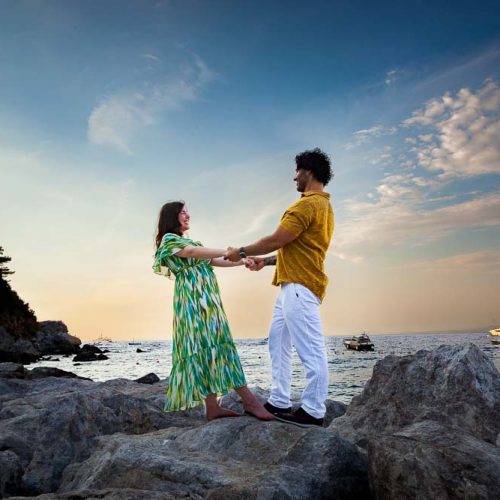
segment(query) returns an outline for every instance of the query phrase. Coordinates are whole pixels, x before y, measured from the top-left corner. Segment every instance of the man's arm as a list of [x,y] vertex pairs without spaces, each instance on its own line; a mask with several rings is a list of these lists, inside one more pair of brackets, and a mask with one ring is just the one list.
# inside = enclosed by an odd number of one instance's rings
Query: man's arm
[[277,258],[276,254],[271,256],[267,256],[263,258],[254,256],[249,258],[245,259],[245,267],[252,271],[259,271],[265,266],[276,265]]
[[[264,255],[270,253],[283,247],[294,240],[296,236],[279,226],[278,229],[272,234],[263,238],[252,244],[243,247],[245,253],[249,256]],[[241,259],[239,252],[239,248],[233,247],[229,247],[226,256],[227,259],[235,262]]]

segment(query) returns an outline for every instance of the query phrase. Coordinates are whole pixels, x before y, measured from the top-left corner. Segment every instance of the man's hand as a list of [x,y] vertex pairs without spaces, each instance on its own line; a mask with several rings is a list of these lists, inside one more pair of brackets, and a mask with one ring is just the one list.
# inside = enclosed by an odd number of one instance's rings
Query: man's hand
[[266,265],[265,260],[264,258],[258,257],[249,257],[245,259],[244,258],[245,267],[250,270],[253,271],[259,271]]
[[228,247],[224,259],[233,262],[237,262],[241,260],[241,258],[239,254],[239,249],[237,248],[232,247]]

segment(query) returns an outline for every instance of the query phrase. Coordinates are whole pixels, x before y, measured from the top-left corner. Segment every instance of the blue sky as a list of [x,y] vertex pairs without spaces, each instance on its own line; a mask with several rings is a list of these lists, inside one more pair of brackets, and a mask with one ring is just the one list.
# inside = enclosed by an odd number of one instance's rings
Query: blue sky
[[[398,331],[463,328],[499,321],[498,291],[500,202],[500,9],[497,2],[297,2],[187,1],[3,1],[0,22],[0,193],[10,217],[0,222],[1,243],[14,259],[16,274],[11,281],[42,319],[64,319],[79,336],[92,338],[99,327],[120,338],[169,336],[171,285],[148,274],[157,209],[168,199],[185,198],[193,218],[192,236],[213,247],[248,243],[274,229],[284,208],[297,197],[292,181],[295,153],[318,145],[332,155],[336,174],[329,189],[336,213],[336,232],[326,265],[332,283],[322,311],[328,334],[344,334],[359,330]],[[269,286],[270,270],[246,275],[239,269],[219,272],[226,307],[236,336],[265,336],[276,290]],[[248,296],[260,314],[249,313]]]

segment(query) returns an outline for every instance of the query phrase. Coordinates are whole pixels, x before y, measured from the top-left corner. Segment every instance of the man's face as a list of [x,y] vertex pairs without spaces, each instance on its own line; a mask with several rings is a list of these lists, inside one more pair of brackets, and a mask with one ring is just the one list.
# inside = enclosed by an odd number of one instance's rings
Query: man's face
[[297,191],[301,192],[302,193],[304,192],[308,181],[310,176],[310,172],[306,170],[302,169],[296,169],[294,180],[296,183]]

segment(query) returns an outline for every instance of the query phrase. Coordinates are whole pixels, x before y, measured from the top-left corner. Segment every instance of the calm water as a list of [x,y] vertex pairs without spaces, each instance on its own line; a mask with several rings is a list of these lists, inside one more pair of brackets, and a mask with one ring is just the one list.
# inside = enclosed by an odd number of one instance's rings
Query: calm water
[[[370,337],[375,345],[375,351],[371,352],[348,351],[343,346],[341,337],[327,337],[326,341],[329,363],[329,398],[348,403],[354,395],[358,394],[371,376],[373,367],[376,361],[390,354],[403,356],[414,353],[422,349],[430,350],[443,344],[454,345],[471,342],[479,346],[488,357],[500,368],[500,345],[496,346],[491,344],[486,334],[481,333],[463,334],[379,335]],[[72,357],[53,356],[60,361],[43,361],[30,365],[29,368],[40,366],[54,366],[97,381],[103,381],[115,378],[124,378],[135,379],[154,371],[162,379],[168,376],[171,366],[171,342],[144,341],[137,345],[131,345],[127,342],[116,342],[100,345],[101,349],[109,349],[109,360],[89,362],[78,365],[72,362]],[[249,386],[257,385],[264,388],[270,388],[270,363],[268,354],[267,341],[260,339],[236,341]],[[303,388],[305,383],[305,373],[295,353],[293,365],[293,391],[297,396]],[[137,348],[143,349],[144,353],[136,353]]]

